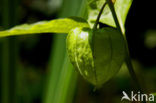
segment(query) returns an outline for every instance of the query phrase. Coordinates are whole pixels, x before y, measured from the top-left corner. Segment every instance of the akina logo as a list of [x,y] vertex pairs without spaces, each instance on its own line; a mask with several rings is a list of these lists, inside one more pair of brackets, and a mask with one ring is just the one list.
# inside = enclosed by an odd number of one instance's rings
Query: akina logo
[[124,90],[122,93],[123,95],[121,99],[121,101],[127,100],[130,101],[148,101],[152,102],[153,101],[154,103],[155,99],[155,98],[153,94],[141,94],[140,92],[134,93],[132,90],[130,95],[128,95]]

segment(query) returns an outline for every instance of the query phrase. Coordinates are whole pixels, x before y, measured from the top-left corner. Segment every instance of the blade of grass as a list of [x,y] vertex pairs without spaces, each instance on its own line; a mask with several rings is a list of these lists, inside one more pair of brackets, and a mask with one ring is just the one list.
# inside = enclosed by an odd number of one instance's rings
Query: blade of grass
[[50,101],[52,101],[54,97],[55,91],[57,84],[57,83],[61,69],[61,65],[63,62],[62,60],[64,59],[65,51],[64,52],[65,48],[64,44],[65,40],[65,36],[63,35],[56,35],[54,38],[55,42],[54,40],[54,44],[53,46],[50,60],[49,69],[49,70],[47,85],[45,86],[46,90],[45,88],[45,93],[43,97],[43,103],[53,103]]
[[[6,39],[0,39],[1,41],[1,53],[0,55],[1,59],[0,57],[1,61],[1,100],[0,98],[1,102],[2,103],[9,103],[9,70],[8,66],[9,64],[8,55],[7,55],[9,50],[8,49],[8,40]],[[1,1],[2,5],[2,25],[5,29],[6,28],[9,26],[9,0],[3,0]]]
[[[50,67],[49,80],[47,85],[47,89],[43,99],[43,103],[72,103],[73,97],[72,99],[71,95],[73,96],[75,85],[77,80],[76,76],[77,76],[75,72],[73,72],[74,69],[72,68],[70,63],[65,53],[66,53],[65,44],[66,36],[56,35],[55,40],[54,47],[53,45],[52,51],[53,49],[52,53],[53,53],[51,57],[50,63]],[[60,15],[61,17],[72,16],[78,15],[77,12],[79,11],[80,3],[81,5],[81,0],[74,1],[72,0],[64,0],[62,10],[63,10],[61,14]],[[64,59],[64,63],[63,61]],[[70,90],[69,88],[70,86]]]
[[[17,103],[16,98],[17,94],[16,96],[17,89],[16,91],[16,60],[15,61],[16,55],[16,43],[13,41],[16,41],[15,38],[12,37],[12,38],[1,39],[3,42],[1,46],[2,53],[1,54],[2,59],[1,57],[2,65],[1,63],[2,75],[2,86],[1,99],[2,103]],[[14,25],[17,21],[17,9],[16,9],[18,4],[18,0],[3,0],[2,3],[3,7],[2,8],[3,15],[2,16],[2,25],[4,28],[8,28]]]
[[1,100],[0,98],[1,102],[2,103],[9,103],[9,69],[7,63],[8,65],[8,55],[7,55],[9,50],[8,49],[8,41],[7,40],[3,40],[1,43],[1,55],[0,53],[1,57],[0,55],[1,59]]
[[73,101],[74,93],[77,81],[77,74],[72,67],[72,65],[71,65],[68,57],[67,56],[66,54],[64,62],[62,69],[60,73],[59,81],[58,81],[56,90],[55,95],[55,99],[54,97],[53,103],[73,103]]
[[[77,71],[76,73],[70,62],[68,58],[67,54],[65,54],[64,63],[62,66],[62,68],[60,74],[59,80],[57,84],[56,92],[55,93],[55,97],[53,101],[51,102],[56,103],[73,103],[73,102],[75,91],[77,80]],[[81,15],[81,11],[80,10],[84,10],[83,9],[82,5],[83,6],[84,6],[83,3],[85,2],[78,0],[80,1],[75,2],[77,1],[65,0],[65,4],[67,7],[66,10],[68,11],[73,7],[68,6],[69,5],[73,5],[75,8],[75,12],[74,9],[71,13],[71,14],[79,16]],[[82,7],[82,9],[79,10],[79,6],[81,9]],[[77,14],[75,13],[80,12]]]
[[[17,85],[18,87],[17,76],[18,66],[17,61],[18,57],[17,53],[18,55],[18,47],[17,43],[18,45],[17,38],[15,37],[10,37],[8,43],[9,41],[9,64],[10,76],[9,80],[10,78],[10,103],[18,103],[17,96],[18,89]],[[18,10],[19,0],[10,0],[9,3],[10,1],[9,5],[10,7],[9,6],[10,10],[10,27],[11,27],[17,24],[18,20]]]

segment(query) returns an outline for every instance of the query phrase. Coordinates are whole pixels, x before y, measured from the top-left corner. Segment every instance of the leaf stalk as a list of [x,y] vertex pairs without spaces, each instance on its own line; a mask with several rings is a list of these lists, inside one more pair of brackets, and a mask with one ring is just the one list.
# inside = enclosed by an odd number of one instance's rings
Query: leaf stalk
[[100,10],[99,14],[98,14],[97,18],[93,27],[93,29],[97,29],[97,26],[98,24],[103,11],[107,3],[108,2],[105,2]]

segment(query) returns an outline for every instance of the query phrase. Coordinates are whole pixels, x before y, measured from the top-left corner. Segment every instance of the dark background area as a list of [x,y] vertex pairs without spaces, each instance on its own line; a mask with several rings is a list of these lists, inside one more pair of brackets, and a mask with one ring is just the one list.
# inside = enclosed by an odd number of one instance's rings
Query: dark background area
[[145,33],[149,30],[155,30],[156,26],[156,22],[155,18],[156,18],[155,12],[156,8],[155,5],[155,0],[150,0],[150,2],[149,2],[145,0],[133,0],[133,3],[127,18],[126,25],[126,30],[127,38],[129,46],[130,51],[132,58],[136,58],[137,59],[145,66],[155,66],[156,64],[156,59],[155,61],[156,55],[156,47],[150,48],[146,47],[145,44]]

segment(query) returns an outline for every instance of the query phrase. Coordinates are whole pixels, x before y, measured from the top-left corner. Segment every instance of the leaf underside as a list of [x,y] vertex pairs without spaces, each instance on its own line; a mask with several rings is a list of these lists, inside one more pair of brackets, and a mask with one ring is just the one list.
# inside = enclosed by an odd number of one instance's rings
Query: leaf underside
[[[122,29],[124,32],[124,26],[127,15],[129,10],[132,3],[132,0],[116,0],[114,5],[116,13],[117,13],[118,19],[120,23]],[[102,6],[106,0],[88,0],[88,21],[91,26],[93,26],[93,25],[95,22],[98,14]],[[105,7],[102,15],[100,19],[100,22],[108,25],[111,26],[115,27],[116,26],[112,15],[110,10],[107,4],[106,7]]]
[[58,19],[57,19],[49,21],[42,21],[32,24],[25,24],[17,26],[14,27],[8,30],[2,31],[0,31],[0,37],[12,36],[19,35],[29,34],[42,33],[68,33],[72,28],[79,27],[89,27],[88,23],[84,19],[77,17],[68,17],[70,18]]

